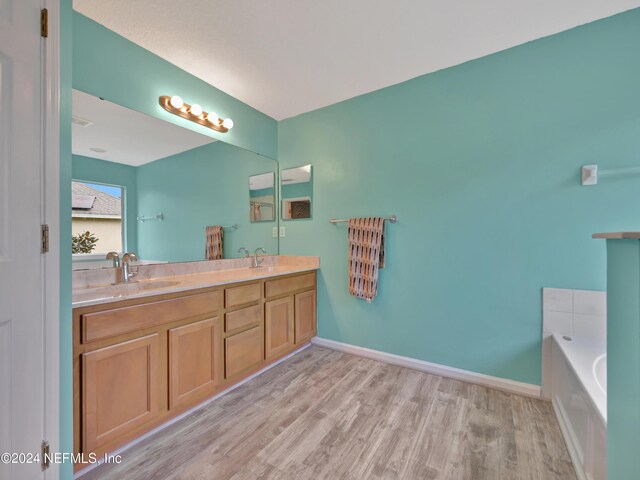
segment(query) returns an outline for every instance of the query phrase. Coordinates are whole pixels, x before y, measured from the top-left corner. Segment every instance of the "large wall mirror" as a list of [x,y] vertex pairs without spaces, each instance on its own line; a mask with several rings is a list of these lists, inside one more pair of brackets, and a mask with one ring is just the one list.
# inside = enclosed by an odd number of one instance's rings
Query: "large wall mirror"
[[242,246],[252,252],[261,246],[270,254],[278,254],[278,238],[272,235],[278,219],[275,180],[278,165],[276,160],[233,146],[179,126],[129,109],[75,89],[73,93],[72,164],[72,216],[74,269],[97,268],[112,265],[104,258],[109,251],[131,251],[136,253],[141,263],[197,261],[206,259],[208,227],[222,227],[222,258],[232,258],[243,256],[238,251]]

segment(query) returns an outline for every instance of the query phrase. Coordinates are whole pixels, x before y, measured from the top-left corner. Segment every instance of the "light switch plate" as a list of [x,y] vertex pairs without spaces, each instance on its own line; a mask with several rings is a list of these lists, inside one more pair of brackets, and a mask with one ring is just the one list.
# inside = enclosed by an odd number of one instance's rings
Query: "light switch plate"
[[272,230],[272,237],[277,238],[278,236],[278,229],[277,227],[273,227]]
[[284,226],[281,226],[280,229],[280,237],[285,237],[286,235],[286,231]]

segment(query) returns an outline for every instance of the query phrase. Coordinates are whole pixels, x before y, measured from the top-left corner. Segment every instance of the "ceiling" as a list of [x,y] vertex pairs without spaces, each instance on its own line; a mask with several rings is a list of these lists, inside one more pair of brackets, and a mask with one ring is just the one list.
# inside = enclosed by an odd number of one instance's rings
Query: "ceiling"
[[75,9],[181,68],[278,120],[290,117],[407,80],[640,6],[640,0],[453,0],[400,0],[396,1],[368,0],[135,0],[73,0]]
[[[135,166],[139,166],[146,163],[214,142],[213,138],[199,134],[171,123],[143,114],[73,89],[72,107],[74,122],[72,126],[72,154],[80,155]],[[82,126],[78,123],[88,121],[90,125]]]

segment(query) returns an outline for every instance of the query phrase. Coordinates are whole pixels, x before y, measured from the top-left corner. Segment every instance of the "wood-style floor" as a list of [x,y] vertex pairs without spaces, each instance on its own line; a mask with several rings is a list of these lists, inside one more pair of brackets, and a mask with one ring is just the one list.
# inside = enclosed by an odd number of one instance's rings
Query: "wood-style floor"
[[173,479],[197,480],[248,479],[467,479],[471,480],[542,479],[572,480],[576,477],[549,402],[523,397],[313,346],[123,453],[121,465],[103,465],[85,475],[81,479],[148,480]]

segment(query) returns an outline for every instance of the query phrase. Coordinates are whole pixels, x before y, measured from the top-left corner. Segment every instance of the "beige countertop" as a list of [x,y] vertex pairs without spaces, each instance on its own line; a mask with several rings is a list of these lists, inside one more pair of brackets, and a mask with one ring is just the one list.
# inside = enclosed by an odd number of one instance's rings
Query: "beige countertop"
[[[261,279],[315,270],[319,269],[319,257],[294,257],[272,256],[263,266],[256,268],[245,266],[239,261],[229,261],[194,262],[179,264],[151,265],[148,270],[141,270],[139,281],[127,284],[112,285],[108,280],[115,277],[115,269],[104,269],[100,272],[87,270],[85,275],[80,272],[74,272],[74,288],[72,292],[72,308],[83,307],[151,296],[185,291],[234,283]],[[97,284],[91,284],[91,280],[101,282]]]
[[640,239],[640,232],[612,232],[610,233],[597,233],[592,235],[592,238],[605,239]]

